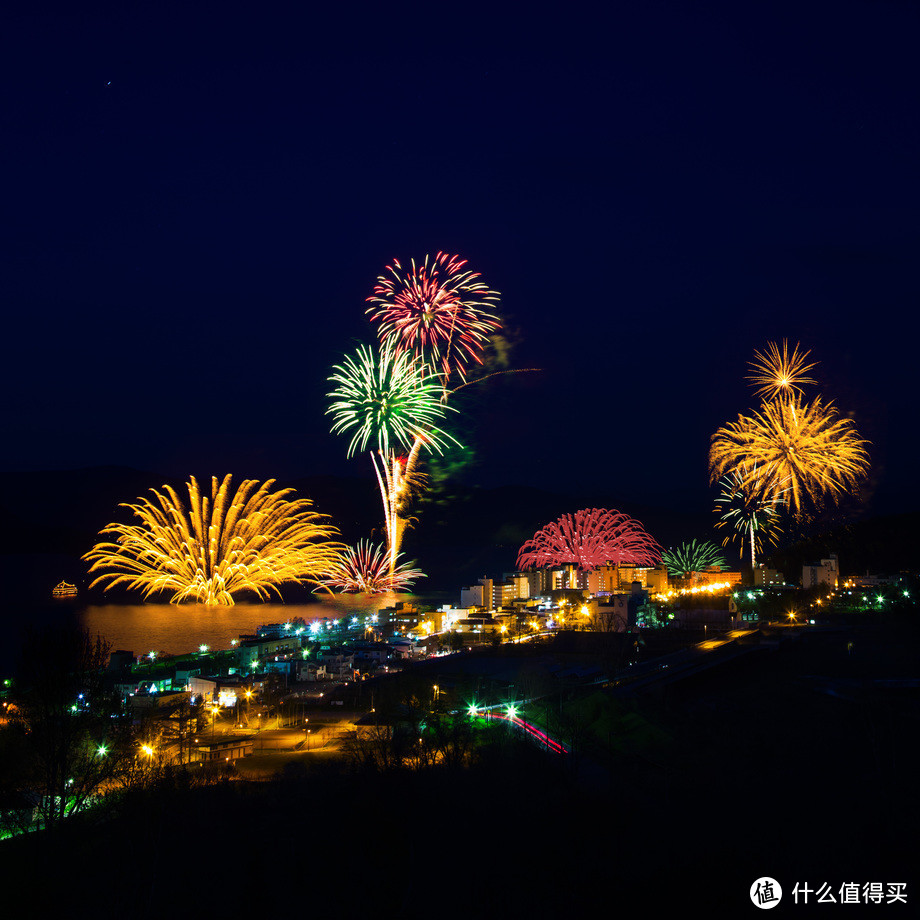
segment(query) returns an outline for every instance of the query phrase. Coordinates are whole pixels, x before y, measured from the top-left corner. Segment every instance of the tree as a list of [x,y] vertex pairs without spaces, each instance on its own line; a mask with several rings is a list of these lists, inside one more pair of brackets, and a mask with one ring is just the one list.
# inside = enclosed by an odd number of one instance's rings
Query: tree
[[5,790],[7,802],[32,803],[31,821],[39,827],[52,830],[66,818],[87,808],[95,796],[101,793],[134,758],[130,725],[120,718],[113,701],[104,692],[103,673],[109,659],[110,644],[100,637],[92,638],[85,629],[70,626],[28,631],[21,654],[18,685],[22,687],[17,716],[5,741],[15,746],[18,768]]

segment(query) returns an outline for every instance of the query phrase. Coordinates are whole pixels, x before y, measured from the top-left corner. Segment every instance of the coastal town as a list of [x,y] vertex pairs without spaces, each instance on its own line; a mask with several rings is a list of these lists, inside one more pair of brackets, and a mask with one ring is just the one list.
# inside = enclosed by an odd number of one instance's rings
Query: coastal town
[[[750,652],[785,635],[834,630],[834,613],[867,614],[910,599],[909,575],[841,575],[836,555],[803,567],[798,585],[785,582],[783,574],[760,565],[754,571],[754,584],[742,586],[740,574],[715,567],[677,579],[663,566],[608,565],[582,573],[573,565],[510,573],[461,588],[457,606],[425,607],[408,598],[364,616],[265,624],[220,650],[203,645],[182,655],[112,649],[105,673],[105,688],[136,731],[136,760],[159,766],[189,764],[250,772],[261,757],[287,753],[289,757],[337,750],[381,723],[372,702],[380,687],[396,683],[400,675],[420,675],[432,689],[427,705],[443,712],[486,718],[516,710],[510,724],[547,747],[553,726],[541,724],[540,707],[564,685],[568,691],[633,687],[718,665],[730,655]],[[540,660],[547,679],[536,693],[520,679],[520,664]],[[572,739],[556,729],[556,750],[571,750]],[[5,708],[15,707],[15,687],[3,691]],[[78,709],[90,703],[83,698],[73,701]]]

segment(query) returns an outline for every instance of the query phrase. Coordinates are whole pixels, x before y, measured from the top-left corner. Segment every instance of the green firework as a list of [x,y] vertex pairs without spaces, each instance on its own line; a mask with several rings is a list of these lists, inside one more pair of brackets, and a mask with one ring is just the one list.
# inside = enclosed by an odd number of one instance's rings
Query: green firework
[[450,407],[445,403],[442,383],[428,365],[406,352],[396,354],[394,348],[385,344],[378,353],[366,346],[359,346],[355,354],[344,359],[343,364],[335,366],[329,380],[338,386],[328,395],[333,401],[326,413],[334,416],[333,433],[352,433],[347,456],[366,449],[375,441],[376,447],[386,454],[399,447],[408,450],[417,438],[434,451],[440,453],[448,442],[459,443],[439,426]]
[[700,542],[694,540],[662,552],[662,563],[667,566],[669,576],[682,577],[717,566],[723,568],[727,565],[719,548],[708,541]]

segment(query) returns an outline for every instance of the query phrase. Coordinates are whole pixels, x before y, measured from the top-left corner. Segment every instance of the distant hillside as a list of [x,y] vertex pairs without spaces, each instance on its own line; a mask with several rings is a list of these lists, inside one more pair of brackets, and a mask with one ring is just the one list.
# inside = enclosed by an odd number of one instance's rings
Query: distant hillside
[[[690,539],[713,539],[713,517],[707,510],[694,514],[632,504],[615,495],[584,492],[576,486],[565,494],[516,486],[489,489],[456,489],[450,500],[420,500],[415,507],[416,520],[407,533],[404,550],[430,576],[418,586],[422,591],[454,589],[485,574],[496,575],[514,568],[518,547],[540,527],[565,513],[592,507],[615,508],[636,517],[665,548]],[[160,474],[121,467],[100,467],[68,471],[4,473],[0,509],[5,527],[0,532],[0,553],[5,555],[27,553],[59,554],[77,559],[91,547],[100,528],[115,520],[128,521],[128,511],[117,507],[168,481],[176,487],[182,484]],[[800,569],[803,559],[818,559],[836,550],[845,571],[896,570],[916,564],[912,554],[920,513],[867,520],[838,529],[774,555],[777,566],[791,574]],[[364,537],[382,541],[379,491],[373,479],[322,476],[277,483],[313,500],[317,510],[330,516],[348,543]]]
[[920,567],[917,550],[920,513],[913,512],[907,514],[879,517],[839,526],[772,554],[769,563],[795,581],[800,576],[802,565],[816,562],[832,553],[837,553],[842,575],[873,573],[891,574],[903,571],[917,571]]
[[[564,513],[590,507],[613,507],[637,517],[660,542],[667,546],[681,540],[706,537],[712,522],[706,515],[686,515],[624,503],[614,497],[587,493],[560,494],[516,486],[459,491],[448,501],[419,501],[416,510],[416,521],[406,536],[405,553],[429,573],[424,590],[450,588],[483,574],[494,574],[513,569],[518,547],[540,527]],[[66,471],[4,473],[0,509],[5,525],[0,534],[0,554],[49,553],[79,557],[91,547],[99,530],[111,521],[129,521],[129,513],[118,506],[168,482],[178,487],[181,483],[157,473],[122,467],[100,467]],[[349,543],[364,537],[382,541],[379,491],[374,479],[321,476],[277,483],[311,499],[318,511],[329,515]]]

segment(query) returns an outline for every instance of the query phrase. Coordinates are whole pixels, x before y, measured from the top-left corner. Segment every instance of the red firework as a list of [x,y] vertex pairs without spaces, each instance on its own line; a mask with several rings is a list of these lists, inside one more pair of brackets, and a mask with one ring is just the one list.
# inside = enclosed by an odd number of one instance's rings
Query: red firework
[[389,555],[382,546],[362,540],[354,547],[347,547],[343,556],[338,564],[321,583],[326,587],[349,593],[362,593],[371,594],[408,591],[417,578],[426,576],[420,570],[411,568],[410,564],[400,563],[391,572]]
[[373,295],[366,300],[371,305],[366,311],[372,320],[380,323],[379,336],[383,341],[390,340],[398,352],[407,351],[431,360],[447,378],[454,369],[463,377],[469,363],[481,363],[481,355],[490,335],[502,326],[494,311],[500,296],[479,279],[481,274],[466,270],[467,261],[440,251],[432,261],[427,255],[420,266],[413,259],[405,270],[397,259],[386,268],[386,274],[378,276]]
[[517,562],[519,569],[574,564],[584,572],[609,563],[626,563],[649,566],[657,565],[661,558],[661,548],[637,520],[615,510],[599,509],[584,509],[575,513],[563,515],[556,521],[545,526],[523,545],[519,551]]

